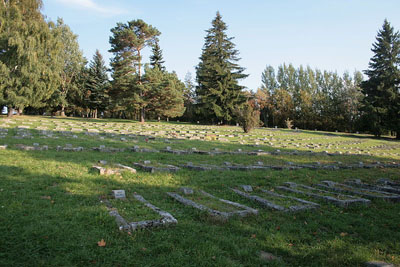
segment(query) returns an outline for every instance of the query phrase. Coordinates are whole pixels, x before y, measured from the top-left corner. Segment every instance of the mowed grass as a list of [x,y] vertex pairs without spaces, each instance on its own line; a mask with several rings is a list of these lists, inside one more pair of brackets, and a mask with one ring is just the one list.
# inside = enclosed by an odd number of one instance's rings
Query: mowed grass
[[[238,171],[197,171],[181,170],[176,173],[146,173],[139,170],[136,174],[125,172],[121,175],[101,176],[89,170],[100,160],[132,166],[133,162],[148,160],[152,162],[177,165],[186,163],[222,165],[226,162],[241,164],[253,164],[259,161],[273,165],[285,165],[289,162],[299,163],[328,162],[356,163],[361,162],[399,162],[400,143],[392,140],[374,139],[369,136],[332,133],[328,137],[324,132],[259,129],[248,135],[242,134],[239,128],[166,123],[149,123],[155,131],[179,131],[200,129],[210,135],[220,134],[235,135],[226,141],[178,140],[157,136],[154,140],[139,136],[127,136],[129,132],[146,131],[145,127],[135,122],[119,120],[56,119],[40,117],[16,117],[11,124],[2,116],[0,126],[9,130],[0,141],[0,145],[8,144],[9,148],[0,152],[0,265],[8,266],[204,266],[362,266],[366,261],[379,260],[400,265],[400,203],[373,200],[369,207],[340,208],[314,199],[305,198],[321,204],[320,209],[292,214],[269,210],[234,193],[230,188],[245,184],[271,189],[288,181],[310,185],[323,180],[342,181],[357,178],[371,183],[382,177],[400,182],[400,169],[315,170],[304,169],[292,171],[288,170]],[[119,231],[115,221],[100,200],[114,189],[125,189],[128,194],[137,193],[156,206],[172,214],[179,221],[176,226],[127,233]],[[259,215],[242,218],[234,218],[224,222],[210,218],[208,214],[183,205],[167,196],[166,192],[179,191],[180,186],[203,190],[218,197],[259,209]],[[220,151],[255,150],[274,151],[309,150],[304,146],[319,144],[315,151],[348,151],[350,146],[364,151],[360,154],[334,156],[312,155],[307,156],[283,155],[252,156],[238,155],[176,155],[165,153],[136,153],[132,152],[104,153],[90,151],[89,148],[98,146],[129,148],[135,145],[156,149],[164,148],[210,150],[218,147]],[[73,133],[78,139],[55,131],[57,123],[93,127],[98,125],[99,135],[91,136],[78,131]],[[49,145],[49,151],[22,151],[16,149],[15,144],[31,144]],[[85,147],[83,152],[57,152],[54,147],[67,144]],[[32,138],[16,139],[17,126],[29,125]],[[141,219],[158,217],[153,210],[140,207],[137,216]],[[260,258],[260,251],[270,252],[282,259],[268,263]],[[55,138],[45,138],[36,127],[46,124]],[[104,129],[119,129],[119,124],[126,133],[113,132],[114,136],[103,134]],[[106,247],[99,247],[96,242],[105,239]],[[127,210],[127,216],[135,216],[134,210]],[[259,138],[269,138],[265,143],[260,143]],[[333,142],[338,146],[324,147]],[[130,209],[126,201],[123,208]],[[296,142],[305,144],[297,147]]]

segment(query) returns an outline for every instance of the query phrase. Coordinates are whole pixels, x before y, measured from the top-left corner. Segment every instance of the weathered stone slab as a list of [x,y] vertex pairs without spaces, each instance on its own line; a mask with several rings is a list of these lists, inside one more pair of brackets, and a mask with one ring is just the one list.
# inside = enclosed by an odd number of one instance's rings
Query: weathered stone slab
[[392,264],[380,261],[369,261],[371,262],[366,262],[365,265],[367,267],[396,267]]
[[152,204],[146,200],[140,195],[136,194],[133,194],[133,197],[138,201],[142,203],[147,207],[160,215],[161,217],[160,219],[139,221],[133,222],[129,222],[120,215],[116,209],[112,207],[111,203],[107,200],[102,200],[103,203],[105,203],[110,215],[111,216],[115,217],[119,230],[126,231],[135,231],[141,229],[145,229],[157,227],[162,227],[177,224],[178,221],[169,213],[160,209]]
[[308,201],[298,198],[279,194],[265,190],[261,190],[263,193],[268,194],[276,198],[277,198],[294,200],[302,204],[285,207],[277,204],[272,201],[266,199],[256,195],[251,195],[236,189],[231,188],[233,191],[242,196],[246,198],[257,202],[265,207],[280,211],[289,212],[294,212],[311,209],[315,209],[315,208],[319,207],[319,205],[313,202]]
[[116,199],[125,199],[126,197],[125,190],[112,190],[113,197]]
[[206,211],[212,216],[223,217],[221,218],[227,219],[233,216],[239,216],[244,217],[253,214],[258,214],[258,210],[254,209],[238,203],[223,199],[218,198],[204,191],[199,190],[199,192],[204,195],[212,198],[216,200],[230,205],[241,210],[234,211],[230,212],[225,212],[212,209],[206,206],[185,198],[176,193],[171,192],[167,192],[168,195],[184,205],[191,206],[202,211]]
[[0,148],[0,150],[4,150],[7,149],[8,145],[1,145]]
[[335,182],[331,181],[322,181],[322,184],[317,184],[318,188],[319,187],[337,192],[347,193],[361,196],[372,199],[381,199],[394,202],[400,202],[400,195],[395,194],[371,189],[365,189],[352,187],[352,186]]
[[131,173],[135,173],[137,172],[136,169],[135,169],[131,167],[120,164],[117,164],[115,165],[125,171],[127,171]]
[[240,185],[241,188],[246,192],[252,192],[253,190],[252,186],[250,185]]
[[349,180],[345,182],[347,184],[356,187],[381,191],[397,194],[400,194],[400,188],[398,188],[388,185],[373,185],[364,183],[357,179],[353,179],[355,180]]
[[351,205],[357,204],[368,205],[370,204],[370,200],[362,198],[357,198],[353,196],[341,194],[311,187],[306,185],[298,184],[291,182],[287,182],[283,184],[286,186],[280,186],[276,187],[276,189],[295,193],[309,196],[314,198],[323,200],[331,203],[341,207],[347,207]]
[[185,187],[181,187],[180,190],[183,194],[188,195],[194,194],[193,193],[193,189]]
[[163,165],[151,166],[146,164],[138,163],[134,163],[134,165],[138,167],[147,172],[155,173],[156,172],[176,172],[180,170],[180,168],[176,166],[172,165]]

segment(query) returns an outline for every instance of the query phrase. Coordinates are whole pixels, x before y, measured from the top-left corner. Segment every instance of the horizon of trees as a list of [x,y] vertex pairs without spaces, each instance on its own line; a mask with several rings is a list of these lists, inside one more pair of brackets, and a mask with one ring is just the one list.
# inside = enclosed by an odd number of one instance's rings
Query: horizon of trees
[[[47,21],[41,12],[42,0],[5,1],[0,7],[0,73],[3,77],[0,82],[0,105],[7,106],[11,117],[14,109],[20,114],[58,114],[62,116],[107,117],[136,119],[144,123],[146,119],[168,119],[216,124],[224,124],[259,125],[270,127],[281,127],[353,132],[357,131],[370,132],[377,136],[389,133],[396,134],[400,140],[400,36],[386,19],[372,47],[374,54],[370,61],[369,69],[364,71],[367,80],[360,71],[342,74],[301,65],[296,68],[290,63],[274,67],[267,65],[262,74],[260,87],[252,92],[240,85],[240,81],[248,76],[239,64],[239,53],[230,37],[226,33],[228,27],[218,11],[207,31],[194,78],[189,72],[182,83],[175,72],[167,71],[158,38],[161,34],[158,29],[140,19],[117,24],[111,31],[109,51],[114,54],[108,70],[101,53],[97,49],[89,62],[85,59],[77,41],[77,37],[60,18],[57,22]],[[143,49],[151,49],[152,54],[148,60],[142,59]]]

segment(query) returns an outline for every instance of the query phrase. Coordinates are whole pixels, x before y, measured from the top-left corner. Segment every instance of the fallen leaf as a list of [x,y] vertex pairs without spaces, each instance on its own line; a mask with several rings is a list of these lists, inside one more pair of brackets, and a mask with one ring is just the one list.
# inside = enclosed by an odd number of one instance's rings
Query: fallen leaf
[[277,230],[279,231],[280,230],[280,226],[277,226],[276,229]]
[[304,223],[305,225],[309,225],[308,224],[305,220]]
[[256,234],[252,234],[251,237],[251,238],[255,239],[253,238],[256,238]]
[[349,234],[347,233],[343,232],[339,235],[342,237],[343,237]]
[[212,256],[212,259],[215,260],[216,258],[216,256]]
[[101,247],[105,247],[106,245],[106,241],[105,243],[104,239],[101,239],[101,241],[97,242],[98,246]]
[[42,199],[46,199],[50,200],[51,198],[51,196],[43,196],[39,197]]
[[144,251],[148,250],[144,247],[141,249]]
[[290,246],[293,246],[293,244],[291,243],[287,244]]

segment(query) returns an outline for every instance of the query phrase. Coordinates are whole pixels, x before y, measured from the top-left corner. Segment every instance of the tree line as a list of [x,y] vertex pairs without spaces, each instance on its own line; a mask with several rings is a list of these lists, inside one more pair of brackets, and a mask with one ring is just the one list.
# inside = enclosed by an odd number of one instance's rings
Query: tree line
[[[346,131],[350,132],[361,131],[373,133],[377,136],[389,133],[400,135],[400,36],[386,19],[372,48],[374,54],[365,73],[367,80],[360,71],[343,74],[301,66],[296,68],[291,64],[282,64],[276,69],[268,65],[262,73],[261,86],[255,91],[248,90],[239,83],[248,76],[239,64],[239,53],[231,37],[226,34],[228,27],[218,11],[206,34],[194,79],[189,72],[182,83],[174,72],[166,70],[159,42],[161,31],[139,19],[117,24],[111,31],[109,52],[113,54],[109,70],[98,49],[89,62],[84,58],[77,41],[77,37],[60,18],[56,22],[48,21],[41,12],[42,4],[41,0],[3,0],[0,7],[0,104],[8,107],[10,117],[15,109],[18,113],[81,116],[96,118],[100,116],[107,117],[136,119],[143,122],[147,119],[175,119],[185,121],[219,124],[241,124],[246,132],[257,126]],[[150,48],[152,52],[149,59],[143,59],[143,52]]]

